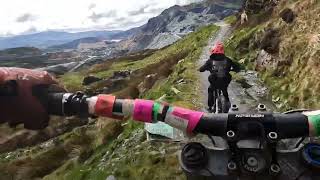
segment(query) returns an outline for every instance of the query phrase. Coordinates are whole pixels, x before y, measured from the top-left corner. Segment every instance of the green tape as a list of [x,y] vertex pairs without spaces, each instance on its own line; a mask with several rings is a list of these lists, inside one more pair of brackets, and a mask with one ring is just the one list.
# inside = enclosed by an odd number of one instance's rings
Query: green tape
[[158,122],[157,118],[160,107],[161,109],[161,104],[157,102],[155,102],[153,106],[153,115],[154,119],[153,117],[154,123]]
[[316,136],[320,136],[320,115],[311,115],[309,116],[308,117],[308,118],[312,125],[314,130],[315,130]]

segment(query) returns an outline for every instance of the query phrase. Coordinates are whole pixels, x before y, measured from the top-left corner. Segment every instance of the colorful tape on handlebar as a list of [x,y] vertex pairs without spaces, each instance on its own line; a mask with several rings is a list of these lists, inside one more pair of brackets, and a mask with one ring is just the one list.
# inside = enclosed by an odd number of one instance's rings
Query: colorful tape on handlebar
[[134,120],[148,123],[152,123],[152,118],[153,108],[154,102],[149,100],[136,99],[134,102],[134,107],[133,118]]
[[122,110],[125,117],[128,117],[132,115],[134,110],[134,100],[130,99],[125,99],[123,103],[122,104]]
[[153,109],[153,123],[159,122],[158,121],[158,115],[161,108],[161,104],[158,102],[154,102]]
[[190,110],[178,107],[170,107],[170,108],[167,113],[165,120],[166,123],[172,126],[188,133],[193,133],[193,131],[204,113]]
[[313,131],[314,131],[314,135],[316,136],[320,136],[320,115],[310,115],[308,116],[309,122],[309,123],[311,126],[309,129]]
[[116,98],[115,96],[109,95],[99,95],[97,101],[95,105],[95,115],[117,119],[121,120],[125,117],[122,116],[119,116],[113,115],[113,108]]
[[172,114],[181,118],[189,120],[188,121],[188,126],[187,131],[188,133],[192,133],[195,128],[200,120],[204,113],[203,112],[193,111],[191,110],[178,107],[175,107]]

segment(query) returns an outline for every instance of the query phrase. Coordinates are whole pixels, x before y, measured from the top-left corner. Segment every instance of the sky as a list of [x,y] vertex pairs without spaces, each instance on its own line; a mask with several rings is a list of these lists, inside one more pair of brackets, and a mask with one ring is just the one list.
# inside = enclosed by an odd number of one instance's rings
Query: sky
[[0,5],[0,36],[9,36],[21,34],[28,34],[42,31],[53,30],[60,30],[72,32],[91,30],[125,30],[130,28],[139,26],[147,22],[149,18],[156,16],[162,12],[163,10],[176,4],[183,5],[200,0],[1,0]]

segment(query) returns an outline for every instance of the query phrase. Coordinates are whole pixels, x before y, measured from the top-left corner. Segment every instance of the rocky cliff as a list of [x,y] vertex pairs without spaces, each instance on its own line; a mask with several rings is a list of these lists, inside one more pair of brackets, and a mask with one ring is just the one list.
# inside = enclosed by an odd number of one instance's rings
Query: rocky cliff
[[127,40],[120,42],[119,45],[120,48],[128,49],[130,51],[138,51],[144,49],[156,49],[164,47],[171,44],[175,42],[185,35],[191,32],[196,31],[199,27],[211,24],[237,12],[241,7],[242,1],[212,1],[204,1],[200,3],[195,3],[190,5],[184,6],[179,6],[177,5],[163,11],[160,15],[150,19],[146,24],[138,28],[133,36]]
[[[320,59],[319,48],[320,43],[319,36],[320,29],[318,25],[320,21],[318,14],[320,13],[320,6],[319,1],[313,0],[289,1],[278,1],[270,0],[258,1],[248,0],[246,6],[249,16],[249,21],[242,25],[237,24],[237,28],[230,39],[226,42],[228,47],[228,53],[248,67],[259,71],[261,77],[265,82],[273,91],[273,98],[280,108],[285,110],[295,108],[320,108],[320,98],[319,93],[320,88],[319,73],[319,57]],[[263,8],[253,12],[259,3],[263,3]]]

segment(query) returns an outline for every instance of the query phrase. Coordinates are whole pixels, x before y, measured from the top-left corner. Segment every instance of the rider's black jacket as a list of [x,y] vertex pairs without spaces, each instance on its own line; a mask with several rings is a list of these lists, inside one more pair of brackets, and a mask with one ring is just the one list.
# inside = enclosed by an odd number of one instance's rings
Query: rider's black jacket
[[210,57],[203,66],[201,66],[199,70],[200,72],[209,71],[212,73],[213,65],[212,61],[221,61],[226,60],[227,62],[226,68],[226,72],[229,73],[231,71],[239,72],[240,70],[240,66],[232,61],[231,59],[227,57],[223,54],[212,54]]

